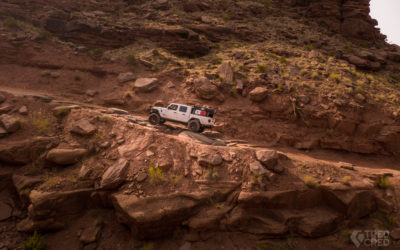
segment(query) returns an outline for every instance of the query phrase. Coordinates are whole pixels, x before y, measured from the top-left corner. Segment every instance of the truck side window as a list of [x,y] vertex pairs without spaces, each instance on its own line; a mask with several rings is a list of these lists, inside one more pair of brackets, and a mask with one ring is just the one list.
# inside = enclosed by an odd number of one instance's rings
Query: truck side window
[[187,112],[187,107],[185,106],[180,106],[179,111],[185,113]]
[[170,106],[169,104],[168,109],[173,110],[177,110],[177,108],[178,106],[173,104],[171,105]]

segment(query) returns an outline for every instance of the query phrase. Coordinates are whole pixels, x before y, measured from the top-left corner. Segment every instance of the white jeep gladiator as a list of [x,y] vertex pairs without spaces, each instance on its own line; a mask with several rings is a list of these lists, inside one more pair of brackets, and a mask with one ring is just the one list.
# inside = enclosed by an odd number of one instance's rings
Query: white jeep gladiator
[[166,121],[170,121],[180,123],[187,125],[188,129],[194,132],[202,132],[206,128],[211,128],[215,125],[215,120],[213,117],[215,113],[213,109],[197,106],[184,105],[184,104],[171,103],[167,108],[159,107],[152,107],[150,113],[149,118],[149,122],[154,125],[158,124],[162,124]]

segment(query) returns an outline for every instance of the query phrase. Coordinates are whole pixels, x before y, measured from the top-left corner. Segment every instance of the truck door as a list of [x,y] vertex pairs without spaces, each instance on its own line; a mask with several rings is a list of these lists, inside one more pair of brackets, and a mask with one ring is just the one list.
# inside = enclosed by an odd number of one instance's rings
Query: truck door
[[179,106],[177,114],[176,120],[182,122],[187,122],[189,119],[189,107],[185,106]]
[[164,118],[171,120],[176,120],[178,111],[177,112],[178,108],[178,105],[174,104],[170,104],[167,108],[167,110],[165,112],[165,116]]

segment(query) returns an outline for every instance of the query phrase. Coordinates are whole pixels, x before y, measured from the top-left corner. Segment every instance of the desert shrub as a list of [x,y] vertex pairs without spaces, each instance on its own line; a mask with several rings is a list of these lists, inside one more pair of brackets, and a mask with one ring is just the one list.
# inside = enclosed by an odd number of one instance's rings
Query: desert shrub
[[282,91],[283,89],[283,84],[282,83],[278,83],[276,87],[277,92],[278,91]]
[[133,96],[133,92],[130,90],[128,90],[124,92],[124,98],[131,98]]
[[239,70],[245,72],[249,72],[250,71],[248,67],[245,65],[241,65],[239,68]]
[[361,46],[363,48],[369,48],[369,44],[367,43],[362,43]]
[[318,79],[319,74],[317,73],[319,72],[314,71],[313,73],[312,71],[311,78],[311,79],[315,80]]
[[53,128],[53,124],[52,121],[41,112],[37,112],[32,115],[32,124],[37,133],[41,134],[42,135],[47,135],[51,132]]
[[35,231],[33,235],[28,239],[28,241],[23,244],[23,250],[44,250],[46,247],[46,245],[41,235],[39,234]]
[[388,176],[378,176],[377,181],[377,186],[381,189],[386,189],[392,186],[390,179],[390,177]]
[[259,2],[263,4],[265,8],[269,8],[270,6],[270,0],[259,0]]
[[54,114],[58,117],[63,117],[68,115],[70,111],[70,109],[66,108],[60,108],[56,110]]
[[300,70],[299,74],[300,76],[304,76],[308,74],[309,70],[306,68],[304,68]]
[[341,79],[340,80],[340,75],[339,75],[335,73],[330,73],[330,74],[328,78],[328,79],[337,83],[339,83]]
[[376,97],[377,100],[380,101],[385,101],[386,100],[386,96],[383,94],[378,94]]
[[19,28],[19,24],[17,20],[12,17],[9,17],[3,20],[3,25],[7,27],[15,29]]
[[154,248],[154,243],[152,242],[146,242],[146,244],[145,242],[141,248],[141,250],[153,250]]
[[98,119],[100,122],[107,123],[111,121],[111,117],[108,115],[102,114],[104,115],[99,116]]
[[127,63],[132,66],[135,66],[137,64],[137,60],[135,56],[132,54],[131,54],[127,56]]
[[311,44],[307,44],[306,47],[308,50],[312,50],[313,49],[313,45]]
[[284,64],[288,62],[287,61],[286,57],[282,56],[281,55],[280,60],[279,58],[280,63]]
[[151,163],[148,169],[148,173],[151,180],[151,182],[156,183],[154,184],[159,184],[165,181],[165,176],[162,170],[157,166],[154,167],[153,163],[152,165]]
[[347,44],[344,48],[346,53],[352,53],[353,51],[353,49],[348,45]]
[[215,43],[214,43],[213,47],[216,49],[220,49],[221,48],[221,44],[217,42]]
[[390,228],[393,228],[397,226],[398,224],[398,220],[397,216],[388,216],[388,223],[390,226]]
[[334,135],[334,130],[332,128],[328,128],[327,130],[326,128],[326,134],[331,137]]
[[352,178],[350,177],[352,176],[344,176],[342,179],[343,184],[348,185],[350,185],[350,182]]
[[366,93],[366,92],[362,87],[358,86],[357,86],[354,91],[357,93],[359,93],[365,95]]
[[314,178],[308,175],[307,175],[304,180],[304,181],[307,186],[307,187],[312,188],[317,188],[319,187],[319,183],[314,180]]
[[236,96],[238,92],[237,91],[236,87],[234,86],[232,87],[231,88],[231,93],[235,96]]
[[396,75],[393,74],[389,76],[394,80],[398,82],[400,82],[400,75]]
[[264,64],[258,64],[257,67],[257,72],[262,73],[266,73],[268,69],[268,66]]
[[222,59],[218,59],[220,58],[216,59],[214,62],[216,63],[214,64],[218,64],[216,65],[222,64]]
[[103,56],[104,52],[105,51],[101,48],[95,48],[97,49],[93,49],[89,51],[89,55],[93,57],[94,58],[101,58]]
[[48,40],[51,39],[52,35],[50,32],[45,29],[42,28],[39,32],[40,38],[44,40]]
[[170,174],[168,177],[169,181],[174,184],[178,183],[181,179],[183,177],[180,175],[174,174]]

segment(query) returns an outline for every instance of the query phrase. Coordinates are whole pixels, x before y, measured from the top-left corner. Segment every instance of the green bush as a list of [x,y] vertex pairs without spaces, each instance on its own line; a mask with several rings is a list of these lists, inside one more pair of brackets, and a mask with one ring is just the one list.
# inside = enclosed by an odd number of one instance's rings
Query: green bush
[[44,40],[48,40],[51,39],[52,36],[50,32],[45,29],[41,29],[39,33],[40,34],[40,38]]
[[151,182],[156,183],[154,184],[159,184],[165,181],[165,176],[163,172],[157,165],[155,168],[153,164],[150,164],[148,171],[149,176],[151,180]]
[[7,27],[15,29],[19,28],[19,25],[17,20],[12,17],[9,17],[3,20],[3,25]]
[[46,245],[41,235],[39,234],[35,231],[33,235],[29,239],[23,246],[23,250],[44,250],[46,247]]
[[377,179],[377,186],[381,189],[386,189],[392,186],[391,184],[390,177],[388,176],[379,176]]
[[132,54],[131,54],[127,56],[127,61],[129,65],[134,66],[137,64],[137,60],[135,56]]
[[262,73],[266,73],[268,68],[268,66],[263,64],[258,64],[257,67],[257,72]]
[[306,47],[308,50],[312,50],[313,49],[313,45],[311,44],[307,44]]
[[51,132],[53,128],[53,124],[51,120],[40,112],[39,112],[32,114],[32,124],[34,128],[39,134],[43,135],[47,135]]
[[101,48],[95,48],[97,49],[93,49],[89,51],[89,53],[92,57],[97,58],[101,58],[103,56],[104,52],[105,51]]
[[287,63],[286,57],[282,56],[280,58],[280,63],[284,64]]
[[353,49],[348,45],[347,44],[344,48],[346,53],[352,53],[353,51]]
[[317,188],[319,187],[319,183],[314,180],[314,178],[308,175],[307,175],[304,180],[304,181],[307,186],[307,187],[312,188]]
[[339,75],[335,73],[330,73],[329,78],[328,76],[329,80],[336,81],[334,82],[338,83],[342,80],[341,79],[340,75]]
[[58,117],[63,117],[68,115],[70,111],[70,109],[66,108],[60,108],[56,110],[54,114]]
[[235,86],[234,86],[232,87],[231,88],[231,93],[235,96],[236,96],[238,92]]

